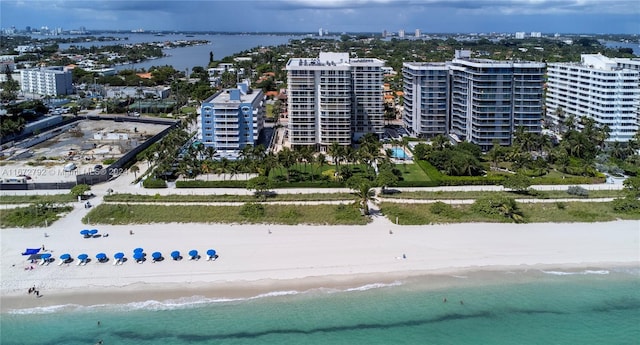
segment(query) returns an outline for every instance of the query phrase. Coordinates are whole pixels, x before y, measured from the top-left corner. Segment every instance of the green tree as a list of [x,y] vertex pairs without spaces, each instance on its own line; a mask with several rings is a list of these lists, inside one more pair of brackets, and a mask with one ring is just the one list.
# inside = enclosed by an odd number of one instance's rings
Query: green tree
[[247,181],[246,186],[247,190],[253,190],[255,196],[263,201],[265,201],[267,197],[271,192],[270,191],[271,187],[271,183],[270,179],[266,176],[261,175],[253,178]]
[[630,197],[636,198],[640,197],[640,176],[636,176],[632,177],[629,177],[623,182],[624,190]]
[[381,187],[382,194],[386,194],[387,190],[386,187],[391,187],[397,185],[398,180],[398,176],[395,175],[391,169],[382,169],[376,177],[376,184]]
[[71,188],[70,193],[72,195],[75,197],[82,196],[92,188],[89,185],[85,184],[78,184]]
[[518,193],[526,193],[531,185],[531,179],[525,175],[517,173],[517,174],[510,175],[505,178],[503,182],[503,186]]

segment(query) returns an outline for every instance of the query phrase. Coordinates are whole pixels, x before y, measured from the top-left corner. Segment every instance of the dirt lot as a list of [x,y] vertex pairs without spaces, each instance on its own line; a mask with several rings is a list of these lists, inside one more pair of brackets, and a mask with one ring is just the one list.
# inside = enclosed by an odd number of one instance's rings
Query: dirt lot
[[[54,182],[75,181],[76,175],[91,172],[98,164],[106,168],[111,162],[116,160],[154,135],[166,128],[168,126],[151,124],[92,120],[78,122],[75,127],[53,138],[24,150],[23,157],[15,160],[8,160],[0,161],[0,178],[5,178],[23,175],[30,176],[29,182]],[[77,167],[73,170],[65,169],[71,162]]]

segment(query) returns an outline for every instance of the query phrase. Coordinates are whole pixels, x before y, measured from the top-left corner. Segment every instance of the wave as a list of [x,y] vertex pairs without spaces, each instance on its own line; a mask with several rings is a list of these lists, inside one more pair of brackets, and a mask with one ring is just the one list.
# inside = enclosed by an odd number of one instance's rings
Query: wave
[[549,271],[541,270],[541,272],[546,274],[562,276],[569,275],[606,275],[610,274],[610,270],[585,270],[577,272],[554,271]]
[[47,314],[61,312],[74,312],[106,310],[117,311],[133,311],[137,310],[160,311],[196,308],[205,305],[220,303],[239,302],[270,298],[312,293],[325,293],[358,292],[403,285],[401,281],[395,281],[391,283],[374,283],[352,288],[345,289],[325,288],[315,288],[304,291],[292,290],[274,291],[249,297],[229,298],[210,298],[199,295],[174,299],[169,299],[160,301],[156,300],[150,300],[120,304],[101,304],[86,306],[74,304],[58,305],[46,307],[41,307],[21,309],[13,309],[8,311],[9,314],[23,315],[30,314]]

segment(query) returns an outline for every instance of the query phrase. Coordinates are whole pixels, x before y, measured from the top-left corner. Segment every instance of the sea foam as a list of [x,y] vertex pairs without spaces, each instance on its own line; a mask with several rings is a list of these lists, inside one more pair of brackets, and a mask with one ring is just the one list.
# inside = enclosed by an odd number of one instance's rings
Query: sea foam
[[576,272],[554,271],[548,271],[542,270],[540,271],[546,274],[562,276],[567,275],[606,275],[610,273],[610,271],[606,270],[585,270]]

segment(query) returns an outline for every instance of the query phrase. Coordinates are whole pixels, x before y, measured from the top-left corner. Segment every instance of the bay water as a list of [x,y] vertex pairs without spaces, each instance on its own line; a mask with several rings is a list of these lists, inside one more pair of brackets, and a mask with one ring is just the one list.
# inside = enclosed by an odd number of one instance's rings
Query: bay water
[[213,52],[216,61],[243,51],[262,46],[275,46],[288,43],[292,39],[300,39],[308,36],[261,34],[199,34],[169,33],[160,36],[148,33],[108,33],[100,36],[114,37],[120,40],[112,41],[102,41],[71,43],[59,44],[60,49],[67,49],[73,45],[81,47],[101,46],[127,44],[188,40],[205,40],[211,43],[170,49],[163,49],[163,53],[168,56],[132,64],[114,66],[116,70],[131,69],[148,69],[152,66],[160,66],[169,65],[180,71],[187,69],[192,70],[194,66],[207,67],[209,60],[209,53]]
[[148,301],[123,305],[78,306],[72,305],[8,311],[0,316],[0,341],[3,345],[60,344],[94,344],[101,340],[105,345],[118,344],[410,344],[638,344],[640,340],[640,268],[599,268],[583,270],[545,270],[470,272],[457,275],[428,275],[385,284],[372,284],[349,289],[318,288],[308,291],[279,291],[244,299],[212,299],[196,296],[166,301]]

